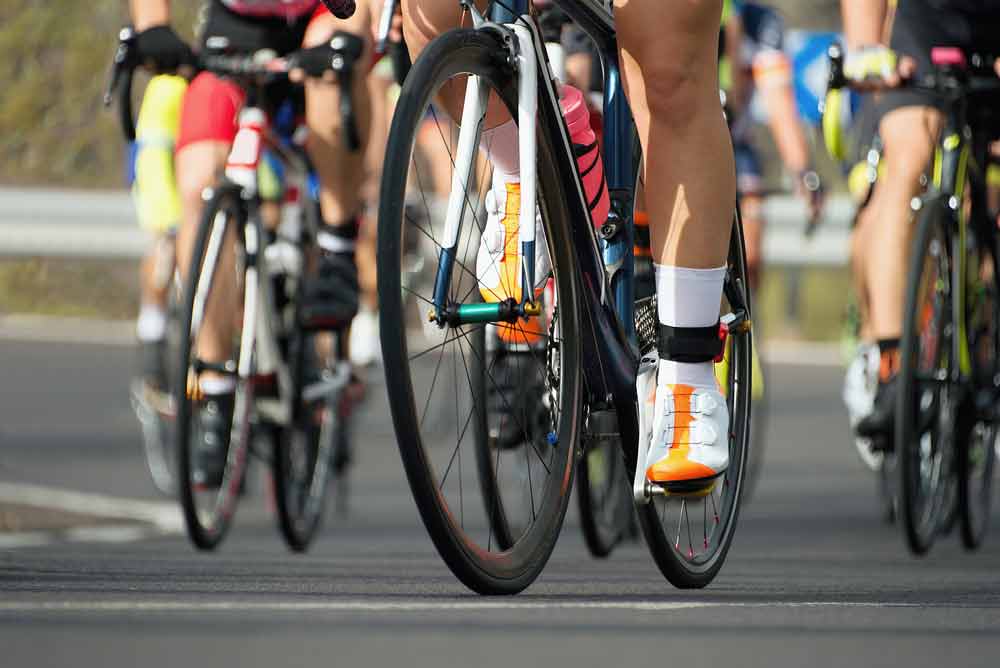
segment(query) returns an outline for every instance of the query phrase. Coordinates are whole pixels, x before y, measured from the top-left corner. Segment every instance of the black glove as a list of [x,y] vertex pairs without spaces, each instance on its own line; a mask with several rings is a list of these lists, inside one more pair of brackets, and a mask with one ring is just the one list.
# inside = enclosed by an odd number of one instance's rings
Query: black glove
[[192,50],[177,34],[169,25],[159,25],[145,30],[136,34],[136,49],[139,60],[145,64],[150,64],[157,71],[173,71],[182,65],[193,65],[196,61],[195,56]]
[[345,19],[350,18],[355,12],[356,8],[356,4],[355,0],[322,0],[324,4],[331,13],[338,18]]
[[300,50],[292,58],[292,66],[300,68],[308,75],[312,77],[322,77],[327,71],[346,72],[353,70],[354,64],[362,55],[364,42],[360,37],[343,31],[338,31],[333,34],[330,43]]

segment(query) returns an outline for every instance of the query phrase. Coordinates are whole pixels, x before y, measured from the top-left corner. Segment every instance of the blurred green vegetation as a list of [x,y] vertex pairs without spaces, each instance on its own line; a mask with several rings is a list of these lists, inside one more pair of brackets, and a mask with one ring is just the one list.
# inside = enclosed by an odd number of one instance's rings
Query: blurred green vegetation
[[[123,142],[112,113],[103,109],[101,99],[119,28],[128,21],[125,0],[0,0],[0,84],[4,93],[0,94],[0,184],[101,187],[122,186]],[[176,25],[187,37],[191,35],[198,2],[175,2]]]
[[[128,20],[125,0],[0,0],[0,84],[0,184],[88,187],[121,187],[124,149],[113,113],[102,108],[101,99],[118,29]],[[789,26],[815,29],[835,27],[838,18],[838,0],[772,0],[786,15]],[[192,37],[200,0],[174,1],[175,25],[186,37]]]

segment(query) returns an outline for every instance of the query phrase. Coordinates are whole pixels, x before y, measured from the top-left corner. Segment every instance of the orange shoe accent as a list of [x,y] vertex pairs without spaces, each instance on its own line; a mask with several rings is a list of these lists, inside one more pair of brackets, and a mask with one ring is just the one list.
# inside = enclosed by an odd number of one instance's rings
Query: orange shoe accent
[[480,286],[480,292],[485,302],[492,304],[512,297],[516,302],[521,300],[521,291],[519,278],[520,266],[518,249],[519,235],[520,183],[507,183],[506,188],[506,201],[504,215],[500,222],[505,231],[503,253],[499,261],[498,271],[499,277],[499,285],[491,288]]
[[204,393],[201,388],[198,378],[193,372],[189,372],[186,383],[186,395],[188,399],[195,402],[199,402],[204,400]]
[[674,418],[673,439],[666,457],[648,467],[646,473],[647,479],[653,482],[666,484],[679,482],[699,480],[711,480],[718,476],[717,472],[702,464],[689,460],[690,444],[690,429],[695,417],[691,413],[691,398],[695,390],[691,385],[673,385],[673,394],[675,411]]
[[[509,298],[519,302],[523,296],[520,284],[519,217],[521,198],[519,183],[509,183],[505,185],[506,191],[505,211],[501,223],[505,231],[503,254],[499,261],[498,273],[500,278],[499,286],[492,289],[480,287],[480,292],[485,302],[494,303]],[[537,316],[511,324],[497,324],[499,339],[508,344],[537,344],[545,332],[544,327]]]
[[881,352],[880,357],[879,381],[884,383],[889,381],[898,372],[900,364],[900,349],[897,347]]

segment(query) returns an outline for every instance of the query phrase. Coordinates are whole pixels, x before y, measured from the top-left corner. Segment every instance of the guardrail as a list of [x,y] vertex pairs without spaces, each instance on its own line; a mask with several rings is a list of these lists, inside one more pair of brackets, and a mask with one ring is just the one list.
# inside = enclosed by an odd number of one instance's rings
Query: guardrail
[[[124,191],[88,191],[0,188],[0,257],[22,257],[35,256],[89,259],[133,259],[141,257],[150,242],[150,236],[136,225],[133,206],[129,194]],[[766,262],[780,266],[844,266],[847,261],[848,234],[854,207],[847,197],[831,198],[827,206],[826,219],[811,238],[806,239],[802,232],[806,218],[805,207],[793,196],[770,197],[765,206],[768,225],[765,235],[764,254]]]

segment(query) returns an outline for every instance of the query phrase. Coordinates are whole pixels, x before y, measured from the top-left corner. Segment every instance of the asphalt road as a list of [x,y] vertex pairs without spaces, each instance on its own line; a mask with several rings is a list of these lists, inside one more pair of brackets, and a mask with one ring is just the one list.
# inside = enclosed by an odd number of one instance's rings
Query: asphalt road
[[[1000,654],[1000,521],[994,521],[994,537],[979,554],[964,554],[955,536],[942,540],[927,559],[909,557],[897,530],[879,521],[873,477],[863,469],[847,439],[845,417],[838,398],[841,370],[832,367],[783,365],[770,369],[771,408],[766,466],[758,494],[744,514],[726,566],[711,588],[696,592],[675,591],[661,577],[641,544],[624,545],[604,562],[589,558],[572,513],[551,562],[537,583],[515,599],[483,599],[467,593],[439,560],[419,521],[398,460],[379,383],[360,417],[359,459],[348,517],[331,517],[322,538],[306,556],[293,556],[284,549],[259,489],[243,501],[233,533],[216,555],[196,554],[182,535],[164,535],[121,543],[60,541],[39,547],[0,548],[0,662],[1,666],[381,665],[440,666],[631,665],[680,662],[685,665],[872,666],[996,665]],[[0,483],[21,482],[147,500],[158,499],[145,474],[126,391],[132,353],[129,347],[0,341]]]

